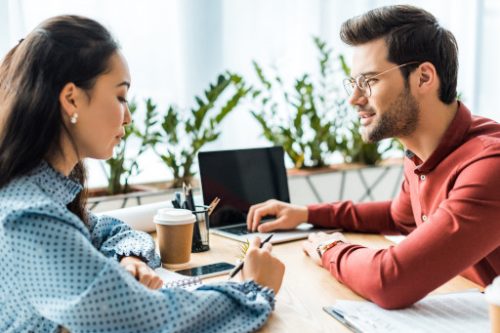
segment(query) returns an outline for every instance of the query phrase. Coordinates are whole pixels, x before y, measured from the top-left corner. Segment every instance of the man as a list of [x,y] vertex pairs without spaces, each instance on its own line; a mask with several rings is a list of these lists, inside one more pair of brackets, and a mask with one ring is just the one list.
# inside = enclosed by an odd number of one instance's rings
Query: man
[[[304,244],[304,251],[319,264],[330,271],[333,276],[356,292],[382,307],[391,309],[409,306],[459,273],[484,287],[500,273],[500,125],[492,120],[472,115],[463,103],[456,101],[456,90],[458,66],[456,41],[451,33],[439,25],[433,15],[421,9],[409,6],[391,6],[373,10],[344,22],[341,31],[341,39],[354,48],[352,78],[347,79],[346,88],[350,94],[350,102],[356,109],[360,118],[364,141],[376,141],[391,137],[397,138],[405,145],[404,178],[399,196],[392,201],[364,203],[341,202],[300,207],[272,200],[250,207],[247,223],[249,229],[267,233],[272,230],[293,228],[305,220],[322,227],[339,227],[347,231],[399,233],[408,235],[404,241],[387,249],[377,250],[349,243],[340,233],[332,235],[314,234]],[[260,225],[261,216],[276,215],[276,221]]]

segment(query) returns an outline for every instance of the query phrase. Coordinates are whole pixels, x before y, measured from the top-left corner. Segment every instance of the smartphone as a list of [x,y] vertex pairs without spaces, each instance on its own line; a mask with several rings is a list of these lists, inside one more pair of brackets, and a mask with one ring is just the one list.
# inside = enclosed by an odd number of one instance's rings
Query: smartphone
[[205,265],[177,271],[175,272],[187,276],[197,276],[203,278],[221,275],[225,274],[229,272],[236,266],[225,262],[219,262],[213,264]]

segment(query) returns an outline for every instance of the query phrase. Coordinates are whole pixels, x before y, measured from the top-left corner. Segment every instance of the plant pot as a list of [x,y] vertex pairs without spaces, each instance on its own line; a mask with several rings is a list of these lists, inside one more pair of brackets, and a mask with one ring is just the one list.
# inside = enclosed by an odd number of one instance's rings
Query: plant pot
[[[173,187],[173,181],[161,181],[163,182],[158,182],[135,185],[132,185],[128,188],[132,191],[123,194],[109,195],[106,190],[106,188],[94,188],[88,190],[89,196],[87,203],[89,209],[96,212],[112,210],[133,206],[141,205],[145,203],[152,203],[160,201],[170,201],[175,191],[182,191],[182,189]],[[199,182],[196,178],[191,183],[193,186],[194,193],[199,193]]]
[[87,205],[90,210],[95,211],[101,211],[117,209],[132,205],[141,205],[143,201],[142,199],[147,197],[163,195],[167,191],[163,191],[148,185],[131,185],[128,192],[114,195],[109,195],[107,188],[93,188],[88,190],[88,196]]
[[112,195],[113,194],[109,194],[108,189],[105,187],[101,187],[88,189],[87,193],[89,198],[100,197],[110,197],[118,195],[123,195],[125,194],[138,192],[145,191],[150,191],[152,188],[142,185],[132,185],[128,187],[128,191],[125,193],[120,193]]

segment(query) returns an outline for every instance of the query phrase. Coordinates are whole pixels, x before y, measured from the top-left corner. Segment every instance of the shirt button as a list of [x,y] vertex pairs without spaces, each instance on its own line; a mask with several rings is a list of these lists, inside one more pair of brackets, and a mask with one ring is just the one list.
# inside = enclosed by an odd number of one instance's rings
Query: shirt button
[[426,222],[428,219],[427,215],[422,215],[421,219],[422,219],[423,222]]
[[425,175],[420,175],[420,179],[421,181],[425,181],[426,177]]

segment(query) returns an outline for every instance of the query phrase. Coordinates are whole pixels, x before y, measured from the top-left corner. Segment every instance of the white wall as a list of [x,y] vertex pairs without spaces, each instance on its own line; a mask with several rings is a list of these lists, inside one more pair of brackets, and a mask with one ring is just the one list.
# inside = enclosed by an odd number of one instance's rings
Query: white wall
[[[98,20],[110,29],[121,43],[123,51],[129,62],[133,80],[130,94],[140,100],[151,96],[158,104],[160,110],[166,110],[167,105],[174,103],[189,109],[195,94],[199,94],[224,68],[239,72],[252,82],[256,79],[250,62],[254,59],[264,66],[277,66],[288,84],[301,73],[316,70],[316,54],[310,36],[319,35],[338,51],[349,55],[350,51],[338,38],[340,24],[348,18],[379,6],[400,3],[392,0],[360,0],[354,1],[332,0],[152,0],[145,1],[128,0],[0,0],[0,54],[4,54],[42,20],[51,16],[67,13],[86,15]],[[453,1],[415,0],[407,2],[424,8],[435,14],[443,25],[455,34],[460,48],[459,90],[466,104],[476,113],[500,120],[495,97],[498,87],[500,48],[496,41],[500,26],[500,2],[493,0],[457,0]],[[269,145],[260,135],[260,128],[249,114],[250,105],[246,104],[230,115],[223,127],[223,134],[217,142],[209,145],[205,149],[222,149]],[[136,182],[167,179],[171,174],[151,151],[140,160],[144,172],[133,180]],[[101,166],[91,161],[90,186],[103,185],[105,181]],[[140,124],[140,114],[136,119]]]

